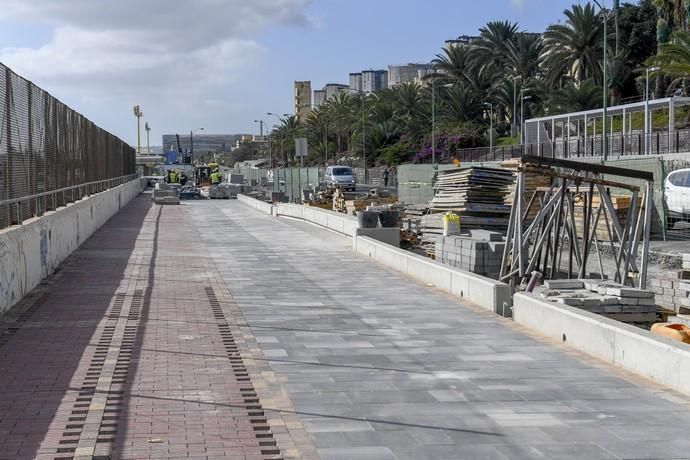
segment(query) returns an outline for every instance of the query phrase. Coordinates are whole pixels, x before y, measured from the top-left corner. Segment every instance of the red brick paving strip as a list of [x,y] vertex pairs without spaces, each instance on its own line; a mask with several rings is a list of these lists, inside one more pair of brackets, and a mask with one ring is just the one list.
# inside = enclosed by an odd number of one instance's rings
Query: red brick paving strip
[[212,285],[212,262],[195,245],[197,235],[193,226],[185,221],[182,207],[151,207],[148,198],[140,197],[116,216],[69,258],[56,276],[39,288],[0,324],[0,374],[0,459],[112,458],[125,459],[197,458],[202,459],[263,459],[280,457],[256,393]]

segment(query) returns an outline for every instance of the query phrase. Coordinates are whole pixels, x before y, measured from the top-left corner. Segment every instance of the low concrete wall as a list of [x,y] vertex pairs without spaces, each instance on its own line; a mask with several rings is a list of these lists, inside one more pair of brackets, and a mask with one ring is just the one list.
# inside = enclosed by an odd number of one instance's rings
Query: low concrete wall
[[402,272],[422,282],[432,284],[436,287],[450,294],[467,300],[481,307],[503,316],[510,316],[511,295],[509,286],[494,280],[446,266],[426,258],[364,236],[358,236],[353,245],[355,251],[389,267]]
[[358,225],[357,218],[350,215],[325,210],[318,208],[294,204],[278,203],[274,206],[274,215],[291,217],[304,220],[319,225],[350,237],[354,237],[356,233]]
[[69,255],[124,206],[142,191],[142,182],[138,179],[81,200],[37,218],[26,220],[22,225],[8,228],[0,231],[0,314],[9,309],[56,269]]
[[682,392],[690,394],[690,346],[654,335],[648,331],[575,308],[546,301],[531,294],[519,293],[514,296],[513,316],[516,322],[549,337],[566,343],[584,352],[620,366]]
[[264,202],[242,194],[237,194],[237,200],[257,210],[266,214],[273,215],[273,205],[269,203]]

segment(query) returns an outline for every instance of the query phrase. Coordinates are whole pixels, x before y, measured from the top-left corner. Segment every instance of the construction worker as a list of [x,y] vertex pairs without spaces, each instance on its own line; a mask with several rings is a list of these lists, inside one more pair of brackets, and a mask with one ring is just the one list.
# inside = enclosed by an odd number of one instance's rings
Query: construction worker
[[222,176],[219,171],[217,167],[216,169],[213,170],[213,172],[210,177],[211,183],[211,185],[219,185],[222,179]]
[[170,183],[176,184],[179,180],[179,177],[177,171],[173,170],[172,170],[170,174]]

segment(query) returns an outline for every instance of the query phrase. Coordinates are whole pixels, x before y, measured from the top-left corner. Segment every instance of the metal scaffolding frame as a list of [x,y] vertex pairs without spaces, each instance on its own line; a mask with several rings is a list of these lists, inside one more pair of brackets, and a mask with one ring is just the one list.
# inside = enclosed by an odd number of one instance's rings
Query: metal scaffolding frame
[[[632,285],[636,275],[640,289],[646,288],[651,218],[653,206],[653,175],[647,172],[609,166],[533,156],[525,156],[519,169],[515,188],[515,201],[511,211],[499,280],[510,283],[514,290],[536,271],[547,279],[555,279],[564,275],[568,278],[602,277],[612,279],[623,284]],[[632,194],[626,220],[622,225],[612,201],[609,188],[624,189]],[[551,186],[534,190],[529,200],[524,199],[526,177],[534,167],[541,168],[537,173],[551,177]],[[605,269],[602,259],[603,245],[596,233],[601,219],[605,222],[614,263],[614,269]],[[639,186],[608,180],[610,176],[644,181],[642,205],[638,208]],[[582,226],[576,225],[575,203],[583,203]],[[588,265],[596,253],[599,272],[595,274]],[[599,195],[599,206],[592,206],[595,193]],[[564,255],[567,260],[567,270],[562,270]],[[637,257],[640,240],[642,244],[642,255]],[[535,218],[529,217],[538,208]]]

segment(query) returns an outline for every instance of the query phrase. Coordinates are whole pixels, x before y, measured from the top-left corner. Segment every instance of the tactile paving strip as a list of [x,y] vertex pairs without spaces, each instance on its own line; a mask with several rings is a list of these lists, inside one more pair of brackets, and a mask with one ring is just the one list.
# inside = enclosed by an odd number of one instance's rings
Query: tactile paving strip
[[214,316],[218,322],[217,326],[226,352],[231,364],[236,381],[241,384],[240,391],[248,416],[261,450],[261,454],[271,459],[280,459],[280,450],[277,446],[256,391],[252,384],[250,377],[227,321],[221,305],[212,287],[204,287]]

